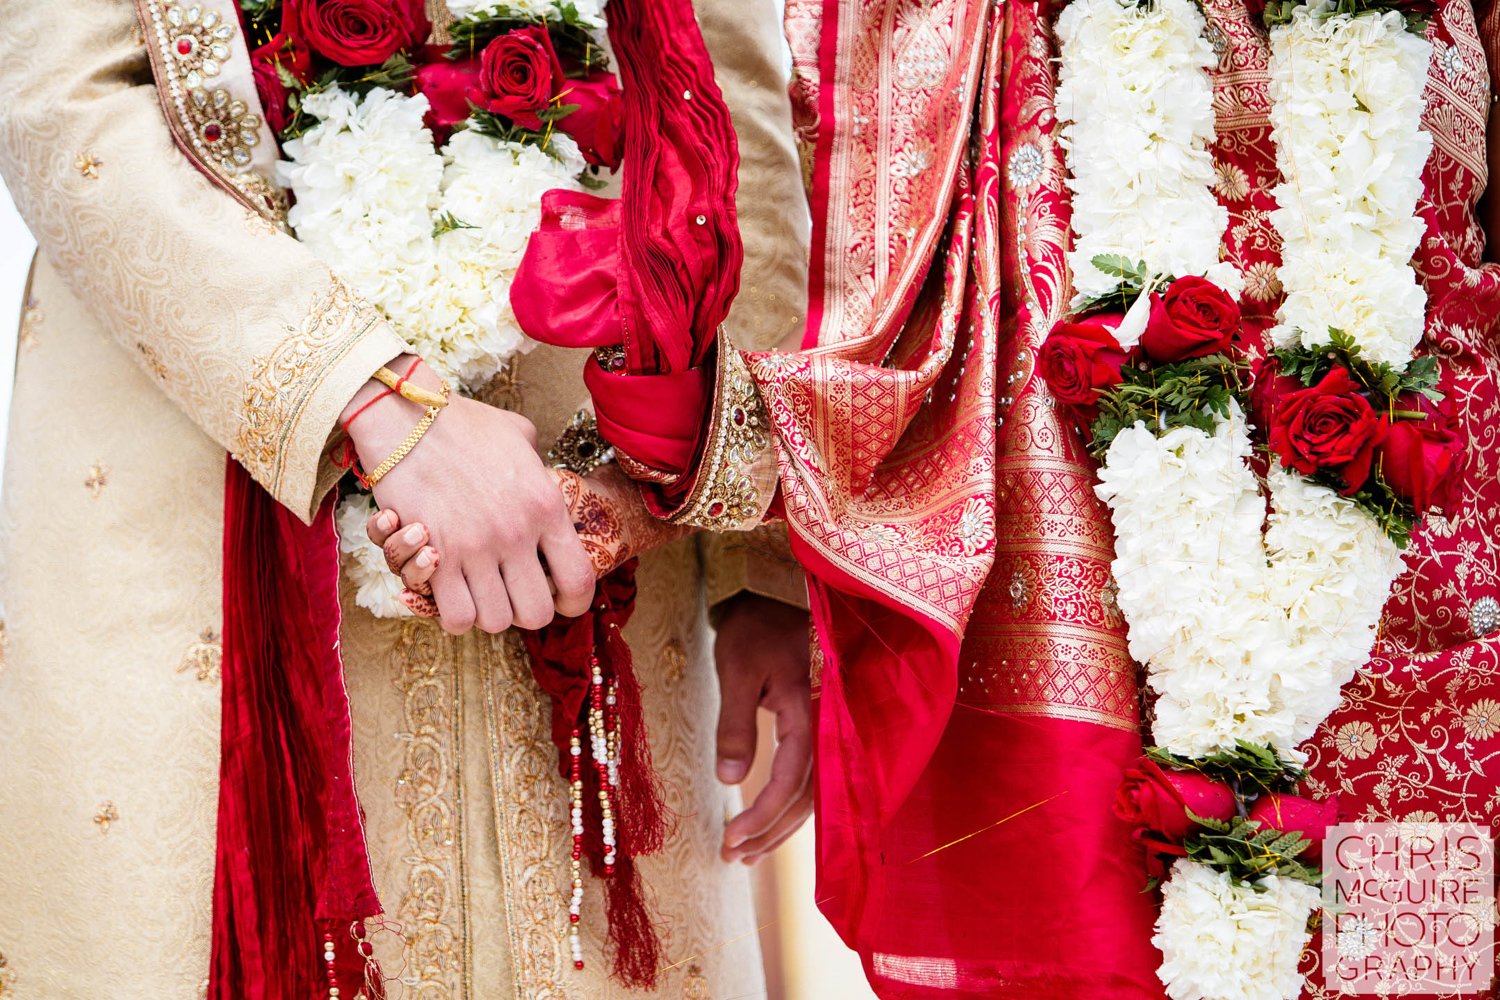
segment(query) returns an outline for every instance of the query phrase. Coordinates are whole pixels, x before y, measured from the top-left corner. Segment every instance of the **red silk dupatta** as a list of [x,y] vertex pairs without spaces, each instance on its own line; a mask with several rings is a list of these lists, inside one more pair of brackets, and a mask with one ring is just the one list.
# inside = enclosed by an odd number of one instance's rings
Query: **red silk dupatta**
[[790,0],[786,17],[797,70],[794,93],[799,131],[815,144],[811,191],[814,226],[808,355],[755,357],[749,364],[779,437],[782,497],[795,551],[808,569],[824,662],[818,769],[819,901],[863,961],[882,997],[969,996],[1075,998],[1161,996],[1138,852],[1110,808],[1122,768],[1139,753],[1135,671],[1124,648],[1124,624],[1109,598],[1110,525],[1092,491],[1092,464],[1055,414],[1034,367],[1034,352],[1070,296],[1064,258],[1068,211],[1059,150],[1053,145],[1051,39],[1045,12],[1032,3],[907,0]]
[[212,1000],[289,1000],[327,995],[330,987],[340,985],[343,996],[384,997],[384,989],[363,934],[363,920],[380,914],[353,779],[350,709],[339,651],[340,620],[338,544],[333,522],[334,497],[328,497],[310,526],[277,503],[232,457],[226,462],[221,757],[209,996]]

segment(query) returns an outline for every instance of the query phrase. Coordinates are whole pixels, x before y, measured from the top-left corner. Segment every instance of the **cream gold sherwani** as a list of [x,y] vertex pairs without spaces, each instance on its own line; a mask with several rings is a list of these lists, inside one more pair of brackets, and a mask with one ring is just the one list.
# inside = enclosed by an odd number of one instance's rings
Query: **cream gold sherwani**
[[[40,246],[22,323],[4,497],[4,658],[0,673],[0,998],[26,1000],[102,997],[198,998],[207,974],[219,745],[218,638],[223,452],[230,449],[278,500],[306,518],[337,477],[326,455],[336,415],[373,370],[404,348],[399,337],[262,211],[268,188],[241,173],[232,192],[211,159],[183,154],[205,119],[151,69],[171,58],[154,26],[174,5],[160,0],[0,0],[0,169]],[[347,601],[342,644],[355,728],[355,769],[386,919],[373,936],[394,996],[432,1000],[613,997],[625,992],[606,980],[597,889],[585,917],[588,969],[576,974],[566,956],[567,803],[547,729],[548,710],[512,637],[448,637],[428,623],[376,621]],[[642,560],[638,610],[627,631],[644,685],[653,751],[681,825],[667,852],[641,862],[671,963],[659,997],[755,997],[763,990],[747,877],[716,859],[723,819],[738,803],[712,779],[715,702],[704,606],[743,587],[798,601],[801,583],[789,564],[737,543],[733,558],[688,539]],[[771,0],[705,0],[699,15],[741,139],[740,211],[747,252],[744,292],[729,323],[740,343],[770,346],[800,323],[806,225],[781,71],[779,23]],[[585,398],[579,356],[541,348],[518,362],[490,396],[532,418],[547,447]],[[230,58],[206,90],[227,95],[208,114],[253,114],[256,102],[243,40],[235,30]],[[266,143],[244,153],[265,168]],[[229,1],[200,4],[233,15]]]

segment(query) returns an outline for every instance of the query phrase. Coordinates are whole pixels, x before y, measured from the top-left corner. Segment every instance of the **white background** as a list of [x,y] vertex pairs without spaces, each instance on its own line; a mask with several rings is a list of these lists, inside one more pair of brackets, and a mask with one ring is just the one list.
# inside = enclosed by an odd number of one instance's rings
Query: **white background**
[[[17,335],[22,306],[22,298],[34,244],[28,231],[16,213],[4,184],[0,181],[0,456],[3,456],[9,412]],[[0,476],[4,466],[0,465]]]

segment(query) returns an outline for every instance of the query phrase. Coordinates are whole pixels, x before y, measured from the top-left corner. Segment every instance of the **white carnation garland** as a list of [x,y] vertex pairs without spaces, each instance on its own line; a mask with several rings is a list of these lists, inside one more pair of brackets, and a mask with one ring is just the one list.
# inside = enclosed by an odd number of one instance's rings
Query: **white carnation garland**
[[[1251,465],[1251,428],[1237,403],[1209,434],[1195,427],[1149,428],[1140,423],[1117,434],[1104,456],[1097,493],[1111,508],[1116,539],[1115,578],[1133,657],[1146,665],[1157,699],[1153,735],[1160,747],[1184,758],[1200,758],[1248,744],[1273,748],[1285,761],[1302,761],[1298,747],[1339,704],[1341,689],[1369,657],[1382,608],[1403,565],[1400,549],[1365,511],[1328,488],[1273,465],[1267,482],[1270,516]],[[1272,124],[1282,174],[1273,221],[1285,242],[1280,276],[1288,294],[1273,335],[1279,345],[1316,346],[1341,329],[1373,360],[1404,368],[1423,335],[1425,296],[1409,263],[1423,229],[1415,211],[1431,139],[1420,128],[1430,46],[1394,12],[1333,16],[1330,0],[1314,0],[1272,31]],[[1212,57],[1200,11],[1188,0],[1160,0],[1139,6],[1114,0],[1074,0],[1057,19],[1061,57],[1057,104],[1073,195],[1075,307],[1116,291],[1120,280],[1094,265],[1103,255],[1144,262],[1146,274],[1205,277],[1238,296],[1238,277],[1218,258],[1226,214],[1212,194]],[[1159,974],[1172,1000],[1290,1000],[1302,991],[1298,963],[1320,892],[1306,883],[1273,875],[1246,886],[1222,872],[1183,858],[1172,866],[1153,942],[1165,956]],[[1130,310],[1116,334],[1123,349],[1133,347],[1146,320],[1143,307]]]
[[[1214,168],[1210,147],[1215,136],[1212,84],[1208,71],[1218,60],[1204,35],[1204,18],[1193,0],[1159,0],[1148,7],[1103,0],[1078,0],[1062,10],[1056,25],[1062,56],[1056,94],[1061,144],[1068,156],[1075,242],[1068,258],[1076,294],[1081,300],[1109,293],[1119,282],[1093,265],[1096,257],[1113,255],[1152,262],[1164,273],[1206,275],[1237,295],[1231,266],[1220,267],[1219,248],[1229,217],[1212,192]],[[1172,225],[1141,225],[1142,218],[1171,219]]]
[[1290,22],[1271,29],[1270,73],[1271,119],[1282,183],[1273,191],[1278,206],[1270,218],[1282,240],[1282,265],[1277,273],[1287,294],[1273,332],[1279,346],[1300,342],[1306,348],[1325,342],[1330,328],[1352,334],[1368,358],[1402,368],[1423,336],[1426,296],[1410,263],[1426,227],[1415,213],[1432,139],[1420,126],[1432,46],[1408,29],[1397,11],[1331,16],[1333,0],[1318,0],[1294,9]]
[[[561,131],[550,132],[546,150],[535,144],[501,140],[472,129],[458,129],[440,151],[424,123],[429,100],[377,86],[361,97],[334,86],[307,95],[301,109],[317,123],[284,146],[278,176],[296,198],[287,220],[298,238],[373,306],[433,369],[468,395],[480,390],[516,356],[536,346],[519,328],[508,295],[532,233],[540,222],[542,193],[559,188],[579,190],[586,163],[573,139]],[[404,617],[411,613],[399,599],[402,583],[388,568],[382,551],[366,537],[365,522],[376,509],[372,495],[361,490],[346,497],[336,512],[344,572],[355,588],[355,602],[377,617]],[[564,6],[545,0],[516,0],[502,4],[448,4],[457,17],[494,10],[549,19],[560,17]],[[603,26],[603,2],[573,2],[572,11],[585,24]]]

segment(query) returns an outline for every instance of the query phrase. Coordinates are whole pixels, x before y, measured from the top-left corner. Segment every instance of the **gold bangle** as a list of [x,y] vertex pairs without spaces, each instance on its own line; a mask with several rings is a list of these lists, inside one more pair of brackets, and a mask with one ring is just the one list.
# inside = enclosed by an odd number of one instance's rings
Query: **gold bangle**
[[405,380],[387,367],[383,367],[372,375],[377,380],[409,401],[425,406],[439,408],[446,406],[448,402],[446,383],[441,393],[430,391]]
[[423,417],[397,448],[390,455],[365,477],[365,487],[372,488],[405,458],[413,450],[430,428],[443,405],[446,405],[449,386],[444,382],[441,398],[442,404],[429,406]]

